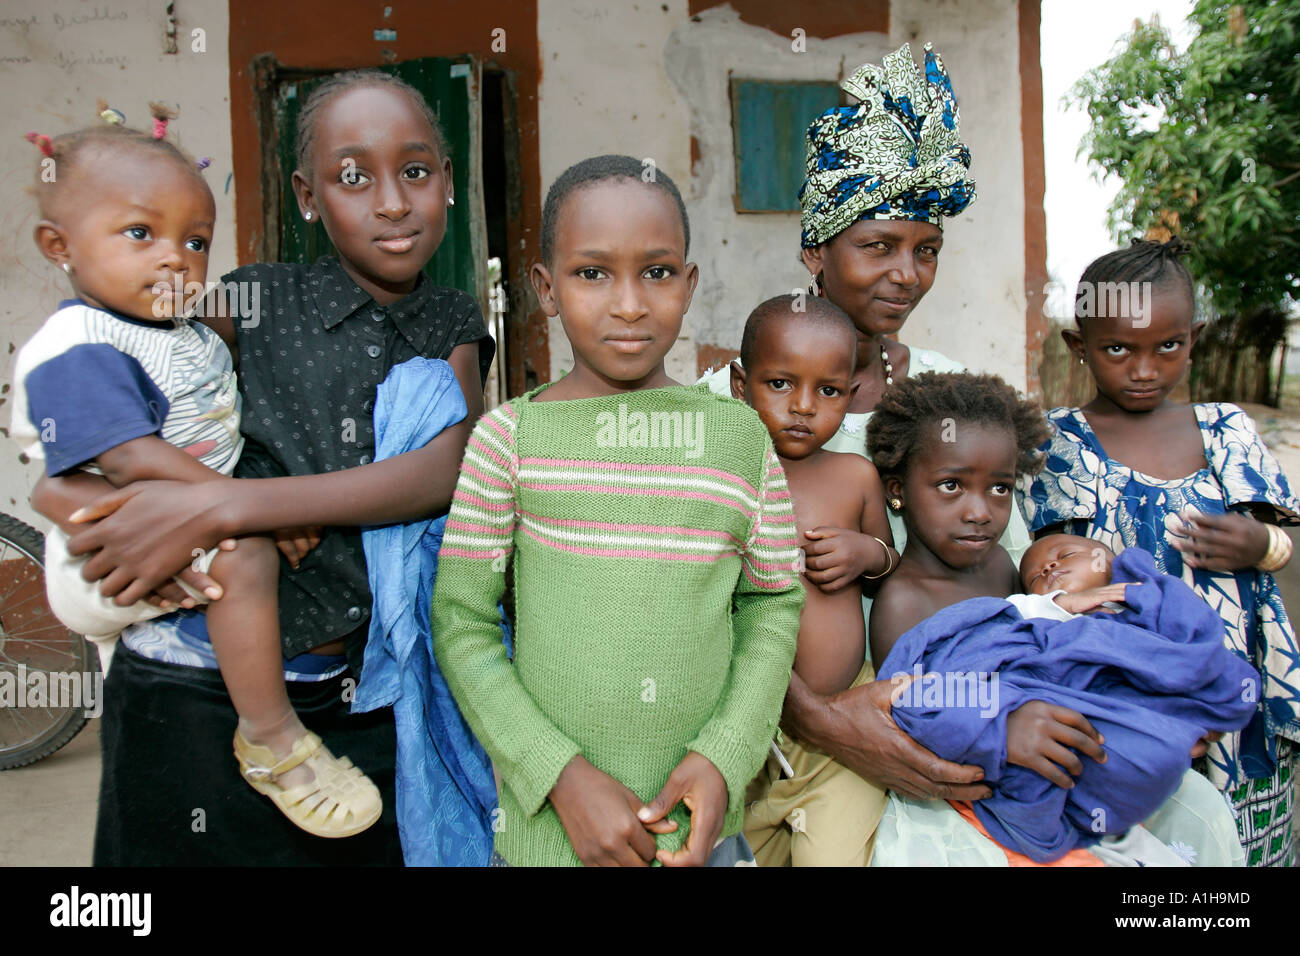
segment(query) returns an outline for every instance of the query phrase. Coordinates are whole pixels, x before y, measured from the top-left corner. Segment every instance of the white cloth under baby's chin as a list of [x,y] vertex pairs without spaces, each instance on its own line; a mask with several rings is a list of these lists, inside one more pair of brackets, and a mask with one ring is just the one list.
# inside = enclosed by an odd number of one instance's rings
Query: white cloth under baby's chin
[[1023,618],[1047,618],[1062,621],[1066,621],[1078,616],[1066,610],[1055,601],[1056,596],[1067,592],[1063,589],[1059,589],[1047,594],[1011,594],[1007,599],[1017,610]]
[[[1060,621],[1066,621],[1082,615],[1065,610],[1056,600],[1057,596],[1068,593],[1065,589],[1058,589],[1047,594],[1012,594],[1006,600],[1014,606],[1023,618],[1044,618]],[[1114,613],[1124,610],[1124,605],[1108,601],[1095,609]]]

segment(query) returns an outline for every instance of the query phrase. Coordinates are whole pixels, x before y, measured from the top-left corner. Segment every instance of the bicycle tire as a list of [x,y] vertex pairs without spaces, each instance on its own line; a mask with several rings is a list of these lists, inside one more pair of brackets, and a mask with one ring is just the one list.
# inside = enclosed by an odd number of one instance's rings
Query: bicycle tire
[[[39,531],[12,516],[0,512],[0,678],[7,670],[16,689],[19,674],[75,672],[84,676],[99,674],[98,652],[87,640],[64,627],[49,609],[44,587],[44,537]],[[22,689],[24,700],[12,707],[0,707],[0,771],[26,766],[45,758],[70,742],[87,723],[84,702],[74,702],[75,706],[26,707],[26,689]],[[25,711],[44,711],[44,722],[28,720]],[[50,666],[57,663],[66,665],[55,669]]]

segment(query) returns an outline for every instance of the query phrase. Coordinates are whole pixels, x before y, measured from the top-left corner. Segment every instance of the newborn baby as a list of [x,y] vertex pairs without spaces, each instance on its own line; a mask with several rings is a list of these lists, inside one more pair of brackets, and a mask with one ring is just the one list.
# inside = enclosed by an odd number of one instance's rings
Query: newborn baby
[[[1095,540],[1056,534],[1035,542],[1024,556],[1020,573],[1027,594],[969,599],[940,610],[899,638],[879,670],[883,679],[916,676],[909,688],[921,683],[926,693],[900,693],[890,711],[900,729],[944,759],[981,766],[994,794],[973,804],[972,812],[996,843],[1040,863],[1056,861],[1076,846],[1093,846],[1106,836],[1120,837],[1157,812],[1185,780],[1190,753],[1204,748],[1206,731],[1237,731],[1251,719],[1259,685],[1258,673],[1224,646],[1223,620],[1180,579],[1159,572],[1150,553],[1132,547],[1117,556]],[[1059,765],[1061,737],[1032,730],[1012,735],[1014,715],[1035,701],[1079,715],[1104,738],[1105,758],[1076,760],[1069,779],[1060,784],[1038,767],[1043,760]],[[995,705],[978,709],[956,694],[959,677],[996,682]],[[1116,613],[1086,614],[1099,609]]]
[[1026,593],[1008,598],[1025,617],[1052,617],[1064,620],[1072,616],[1099,609],[1112,613],[1120,610],[1118,604],[1126,601],[1126,588],[1141,586],[1137,583],[1111,583],[1114,553],[1100,542],[1084,537],[1066,534],[1054,534],[1036,540],[1025,553],[1020,566],[1021,583]]

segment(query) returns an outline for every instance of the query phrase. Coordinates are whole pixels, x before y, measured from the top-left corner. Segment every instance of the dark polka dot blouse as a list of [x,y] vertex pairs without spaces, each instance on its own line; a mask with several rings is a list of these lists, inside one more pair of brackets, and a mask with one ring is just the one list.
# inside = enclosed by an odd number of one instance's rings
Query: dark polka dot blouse
[[[240,268],[223,277],[223,282],[244,283],[229,300],[242,306],[232,318],[239,352],[238,383],[243,400],[242,428],[246,444],[235,475],[245,478],[311,475],[369,464],[375,453],[373,417],[377,388],[392,367],[415,357],[447,359],[455,347],[466,342],[478,344],[481,376],[485,379],[495,350],[476,301],[462,291],[436,286],[422,277],[415,291],[384,308],[353,282],[335,258],[326,256],[312,265],[262,263]],[[359,630],[370,619],[371,599],[359,528],[330,528],[295,572],[282,560],[279,592],[283,650],[290,657]]]

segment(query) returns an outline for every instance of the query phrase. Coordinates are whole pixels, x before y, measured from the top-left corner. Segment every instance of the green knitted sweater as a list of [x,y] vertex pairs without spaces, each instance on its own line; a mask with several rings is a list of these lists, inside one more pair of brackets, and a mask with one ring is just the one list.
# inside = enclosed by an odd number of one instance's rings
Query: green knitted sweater
[[[740,832],[745,788],[766,757],[790,676],[804,592],[796,573],[795,520],[786,481],[765,429],[751,408],[699,386],[678,386],[575,401],[531,401],[538,389],[483,416],[470,438],[440,552],[432,615],[435,656],[465,717],[492,759],[502,779],[495,848],[512,865],[576,865],[579,861],[547,796],[563,768],[578,753],[649,802],[689,750],[709,758],[726,781],[730,801],[722,835]],[[516,611],[513,665],[500,642],[497,608],[508,564],[512,564]],[[681,805],[671,814],[679,829],[656,838],[659,847],[676,850],[688,836],[689,812]]]

